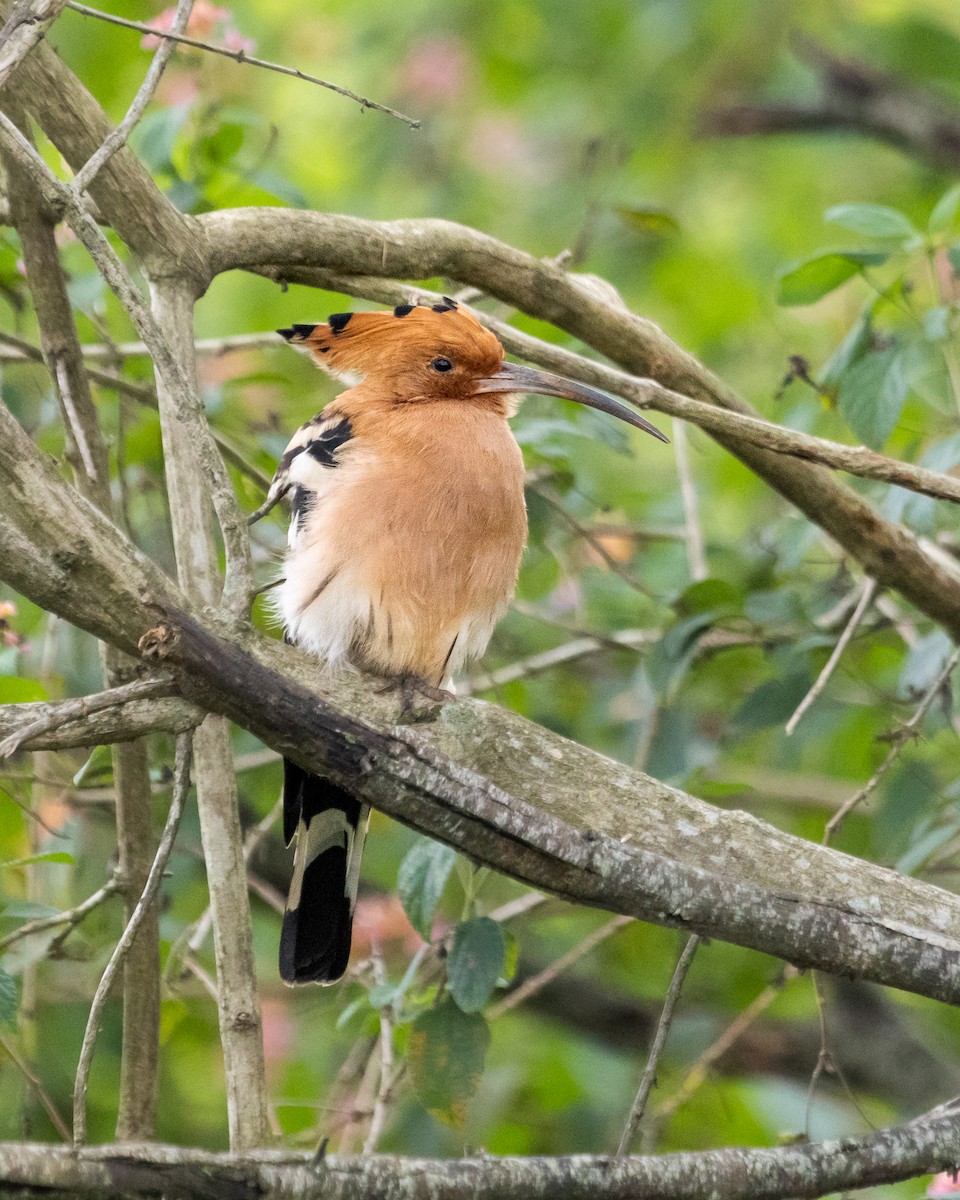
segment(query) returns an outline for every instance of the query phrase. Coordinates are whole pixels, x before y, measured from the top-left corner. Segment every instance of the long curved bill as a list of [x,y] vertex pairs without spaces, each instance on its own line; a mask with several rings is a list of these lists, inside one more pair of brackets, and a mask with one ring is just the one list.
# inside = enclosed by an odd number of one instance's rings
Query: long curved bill
[[505,362],[496,374],[480,381],[475,388],[475,393],[528,393],[549,395],[569,399],[616,417],[666,443],[670,440],[658,429],[639,415],[636,411],[619,401],[586,385],[536,368]]

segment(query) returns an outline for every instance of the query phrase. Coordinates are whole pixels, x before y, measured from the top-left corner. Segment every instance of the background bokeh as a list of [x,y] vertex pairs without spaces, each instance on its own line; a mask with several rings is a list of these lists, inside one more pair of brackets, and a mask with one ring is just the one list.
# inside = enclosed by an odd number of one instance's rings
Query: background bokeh
[[[798,49],[799,35],[933,92],[960,115],[960,13],[950,0],[662,0],[544,0],[306,6],[287,0],[216,7],[197,0],[196,35],[325,77],[421,120],[418,130],[317,87],[193,51],[178,52],[133,143],[170,196],[188,212],[263,203],[378,217],[441,217],[466,223],[540,256],[568,255],[569,269],[600,275],[774,421],[949,470],[960,460],[956,355],[960,228],[949,199],[930,228],[931,211],[956,180],[913,154],[852,133],[729,139],[701,135],[704,114],[737,101],[815,98],[817,73]],[[529,398],[514,425],[531,470],[530,535],[516,606],[499,628],[481,670],[491,672],[588,634],[649,630],[640,650],[610,647],[480,693],[721,806],[744,808],[789,831],[819,841],[831,812],[866,781],[889,747],[881,738],[911,714],[948,653],[947,638],[895,596],[870,610],[825,692],[789,738],[783,727],[834,646],[862,579],[833,543],[696,429],[686,439],[708,569],[691,568],[675,452],[554,400]],[[381,1148],[415,1154],[603,1151],[614,1147],[642,1068],[649,1031],[681,946],[675,933],[633,923],[574,965],[570,985],[587,989],[583,1012],[537,997],[492,1021],[484,1075],[460,1129],[433,1118],[402,1081]],[[828,1070],[808,1094],[820,1042],[814,982],[804,975],[783,984],[740,1059],[715,1070],[660,1130],[658,1149],[700,1148],[862,1132],[942,1101],[959,1078],[957,1014],[926,1000],[822,984],[829,1047],[871,1028],[859,1056],[884,1061],[846,1082]],[[254,922],[276,1128],[295,1146],[342,1134],[359,1082],[335,1077],[377,1023],[365,985],[286,992],[275,968],[279,919],[268,900],[284,888],[288,866],[276,829],[255,858]],[[36,852],[63,852],[69,860],[0,869],[0,937],[41,905],[65,907],[100,886],[114,845],[105,754],[78,754],[21,756],[0,772],[0,865]],[[836,845],[955,888],[960,812],[956,730],[945,698]],[[50,961],[45,938],[18,944],[0,963],[21,987],[18,1037],[50,1094],[65,1112],[89,998],[120,924],[114,907],[91,916]],[[336,393],[334,385],[281,345],[203,358],[208,415],[250,466],[270,475],[291,431]],[[160,1138],[222,1148],[227,1126],[214,1004],[196,975],[174,973],[163,1005]],[[775,960],[714,942],[698,951],[652,1103],[670,1099],[707,1045],[782,972]],[[82,694],[100,683],[91,641],[1,589],[7,645],[0,647],[0,701]],[[104,389],[98,397],[132,537],[172,570],[157,415],[132,397]],[[362,302],[236,273],[219,278],[198,306],[198,335],[222,338],[315,319]],[[48,38],[115,119],[120,119],[150,60],[138,34],[66,11]],[[412,832],[376,816],[366,858],[359,957],[378,943],[395,982],[420,944],[394,899],[398,863],[416,840]],[[522,973],[546,966],[608,919],[552,902],[511,923]],[[172,861],[162,922],[165,955],[206,905],[196,814],[188,814]],[[80,246],[65,236],[62,250],[84,339],[122,341],[133,336]],[[63,450],[57,409],[42,368],[4,365],[3,397],[47,451]],[[878,259],[814,303],[790,304],[789,269],[825,250],[868,251]],[[878,508],[951,551],[957,546],[955,515],[944,505],[857,480]],[[251,825],[272,808],[280,769],[248,734],[235,734],[243,814]],[[111,1137],[120,1040],[118,1005],[102,1032],[90,1088],[91,1136]],[[0,1054],[0,1138],[56,1136],[19,1075]],[[477,882],[462,862],[449,880],[435,930],[469,910],[486,913],[521,890],[495,875]],[[13,232],[0,233],[0,325],[37,341]],[[262,581],[276,573],[285,530],[278,514],[254,533]],[[846,204],[887,206],[904,214],[899,235],[855,214],[824,213]],[[573,345],[557,330],[483,300],[486,309],[548,339]],[[162,820],[173,747],[160,742],[156,755],[157,818]],[[138,21],[156,18],[159,8],[117,1],[110,10]],[[263,498],[250,470],[234,478],[251,511]],[[149,362],[132,357],[121,364],[128,380],[150,383]],[[30,828],[21,806],[32,803],[57,836]],[[213,971],[209,942],[196,955],[200,971]],[[784,380],[798,355],[808,378]],[[914,1183],[881,1194],[919,1195]]]

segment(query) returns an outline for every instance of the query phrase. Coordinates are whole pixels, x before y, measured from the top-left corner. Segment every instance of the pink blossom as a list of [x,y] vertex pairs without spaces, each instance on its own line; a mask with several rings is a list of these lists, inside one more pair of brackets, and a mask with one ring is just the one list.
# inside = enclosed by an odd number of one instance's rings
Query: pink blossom
[[439,36],[423,40],[411,51],[400,65],[398,85],[408,96],[423,103],[440,103],[453,101],[461,97],[469,84],[470,70],[470,58],[464,43],[458,38],[451,36]]
[[0,622],[4,621],[17,615],[17,608],[15,603],[11,601],[0,601]]
[[[231,9],[211,3],[207,0],[197,0],[194,6],[186,28],[186,35],[199,40],[210,40],[218,36],[227,48],[251,53],[256,44],[251,40],[244,38],[231,23],[232,15]],[[149,23],[151,28],[164,32],[171,31],[177,10],[172,7],[166,9]],[[161,39],[149,33],[142,38],[141,45],[145,49],[155,49],[160,45]]]
[[945,1171],[935,1176],[927,1187],[926,1197],[936,1197],[960,1194],[960,1178],[951,1171]]

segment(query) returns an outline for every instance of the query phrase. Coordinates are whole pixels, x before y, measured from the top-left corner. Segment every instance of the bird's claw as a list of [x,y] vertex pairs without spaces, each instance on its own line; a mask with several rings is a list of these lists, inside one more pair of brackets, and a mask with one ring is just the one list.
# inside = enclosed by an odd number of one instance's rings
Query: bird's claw
[[448,690],[431,685],[421,677],[408,674],[390,678],[382,687],[377,689],[378,696],[399,691],[403,706],[401,716],[415,711],[415,699],[419,696],[438,704],[443,704],[455,699],[454,694]]

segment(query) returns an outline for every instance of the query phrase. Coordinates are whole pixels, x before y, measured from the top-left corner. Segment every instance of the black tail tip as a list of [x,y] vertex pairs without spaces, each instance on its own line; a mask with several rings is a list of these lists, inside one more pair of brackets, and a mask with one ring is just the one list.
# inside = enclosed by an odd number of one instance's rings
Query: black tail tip
[[277,329],[276,332],[287,341],[302,341],[307,339],[316,327],[316,323],[308,324],[300,323],[289,327]]

